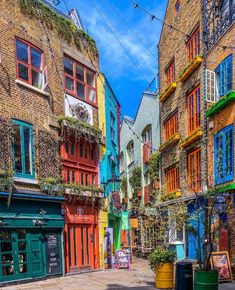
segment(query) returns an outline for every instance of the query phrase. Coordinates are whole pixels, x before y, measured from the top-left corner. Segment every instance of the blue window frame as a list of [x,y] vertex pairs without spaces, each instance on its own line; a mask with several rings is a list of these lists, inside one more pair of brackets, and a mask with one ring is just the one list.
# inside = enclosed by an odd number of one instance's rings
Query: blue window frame
[[230,181],[232,181],[234,177],[234,129],[233,125],[228,125],[230,126],[225,127],[214,136],[214,181],[215,185]]
[[217,93],[221,96],[223,96],[232,91],[233,87],[233,58],[232,54],[231,54],[221,62],[215,71],[216,75],[217,91]]
[[13,138],[12,142],[13,144],[12,149],[13,147],[13,162],[15,174],[16,177],[29,178],[33,179],[35,177],[34,162],[33,129],[32,125],[18,120],[13,120]]

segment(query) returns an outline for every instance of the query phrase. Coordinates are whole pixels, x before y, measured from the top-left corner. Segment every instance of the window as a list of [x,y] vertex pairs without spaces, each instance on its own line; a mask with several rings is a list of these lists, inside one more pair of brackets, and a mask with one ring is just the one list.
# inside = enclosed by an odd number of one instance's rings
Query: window
[[168,86],[175,81],[175,61],[173,61],[168,67],[165,72],[167,85]]
[[164,139],[165,141],[169,139],[177,133],[178,133],[178,121],[177,114],[179,113],[175,113],[174,115],[167,120],[164,124]]
[[152,127],[151,125],[147,125],[143,131],[142,135],[142,139],[144,143],[143,146],[143,162],[144,164],[148,163],[150,157],[152,153]]
[[30,44],[25,41],[21,40],[17,38],[16,41],[16,56],[17,74],[17,78],[33,86],[42,90],[46,89],[47,83],[47,67],[44,67],[44,55],[42,51]]
[[187,100],[188,121],[188,133],[189,135],[193,133],[194,131],[200,127],[200,87],[198,86],[188,95]]
[[192,34],[189,39],[186,45],[187,55],[187,62],[190,63],[196,56],[200,54],[200,35],[199,26]]
[[115,141],[115,132],[116,124],[116,120],[113,114],[112,113],[111,111],[110,116],[110,133],[111,139],[114,143]]
[[33,178],[35,177],[33,165],[33,129],[32,125],[17,120],[13,120],[13,153],[14,167],[15,175],[18,177],[29,178]]
[[216,91],[216,95],[219,96],[223,96],[228,93],[232,91],[233,87],[233,59],[232,55],[230,55],[220,63],[220,65],[215,69],[215,73]]
[[188,186],[195,192],[199,192],[201,189],[201,150],[202,149],[198,148],[197,149],[189,153],[188,156],[187,160],[188,166]]
[[181,1],[177,0],[175,6],[175,10],[177,14],[180,12],[181,6],[180,2]]
[[96,91],[96,81],[95,72],[94,72],[83,65],[68,57],[64,57],[64,63],[65,85],[65,90],[70,94],[80,99],[92,104],[96,104],[97,102]]
[[132,163],[134,160],[134,143],[132,140],[130,143],[129,141],[129,145],[128,143],[126,150],[127,148],[127,155],[128,165]]
[[233,125],[231,125],[226,127],[217,133],[214,137],[214,181],[215,185],[233,180],[234,172],[234,129]]
[[168,193],[174,192],[178,190],[179,188],[179,182],[178,169],[177,167],[173,167],[173,168],[166,170],[165,173],[166,191]]

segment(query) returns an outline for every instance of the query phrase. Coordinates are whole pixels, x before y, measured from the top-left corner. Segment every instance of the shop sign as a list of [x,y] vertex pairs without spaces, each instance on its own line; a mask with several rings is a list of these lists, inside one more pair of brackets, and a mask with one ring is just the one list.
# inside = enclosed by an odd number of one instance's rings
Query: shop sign
[[59,249],[60,251],[59,244],[59,234],[53,233],[49,233],[51,234],[46,234],[46,255],[47,269],[47,273],[51,275],[60,273],[60,256]]
[[83,208],[79,207],[77,209],[77,213],[79,216],[83,215],[84,211],[83,213]]
[[139,226],[138,218],[131,218],[130,221],[130,228],[138,228]]
[[218,213],[222,213],[225,212],[226,208],[226,199],[224,195],[221,194],[216,197],[215,208]]

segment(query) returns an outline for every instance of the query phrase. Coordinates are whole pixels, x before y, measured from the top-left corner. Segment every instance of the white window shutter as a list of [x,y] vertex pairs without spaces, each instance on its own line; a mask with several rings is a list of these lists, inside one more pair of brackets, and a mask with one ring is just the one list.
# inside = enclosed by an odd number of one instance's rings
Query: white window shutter
[[44,91],[48,84],[48,71],[47,66],[46,66],[40,75],[39,85],[40,89]]
[[213,103],[217,101],[216,84],[216,76],[215,72],[208,70],[206,70],[205,73],[205,86],[206,100],[207,102],[211,102]]

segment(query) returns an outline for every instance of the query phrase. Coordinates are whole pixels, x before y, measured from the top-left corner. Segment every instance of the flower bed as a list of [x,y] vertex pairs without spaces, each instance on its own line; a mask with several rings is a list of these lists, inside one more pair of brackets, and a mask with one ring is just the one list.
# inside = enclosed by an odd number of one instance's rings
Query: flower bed
[[178,83],[174,82],[170,84],[166,89],[160,96],[160,102],[164,102],[175,90],[177,86],[177,84]]
[[201,56],[196,56],[185,68],[180,75],[179,78],[180,81],[183,82],[195,71],[198,66],[202,63],[203,59]]
[[208,117],[211,117],[218,112],[223,108],[232,102],[235,101],[235,92],[231,92],[227,94],[214,104],[210,107],[210,109],[206,112],[206,116]]
[[180,147],[183,148],[187,147],[189,145],[199,138],[203,135],[203,131],[200,129],[198,129],[189,136],[181,141],[180,143]]
[[179,141],[181,137],[179,133],[177,133],[174,135],[169,139],[162,144],[159,149],[162,153],[163,152],[170,146]]

